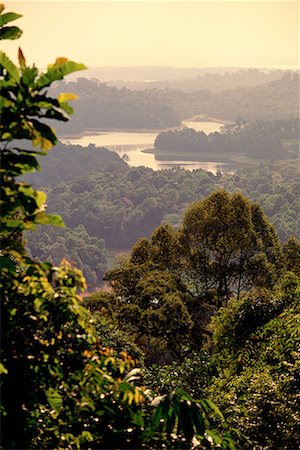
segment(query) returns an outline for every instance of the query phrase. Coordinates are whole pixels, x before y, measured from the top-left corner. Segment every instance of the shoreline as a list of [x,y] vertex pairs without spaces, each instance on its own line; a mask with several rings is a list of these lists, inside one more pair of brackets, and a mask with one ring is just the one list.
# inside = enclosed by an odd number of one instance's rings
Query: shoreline
[[133,129],[135,128],[130,129],[122,127],[109,127],[93,129],[86,129],[85,131],[78,133],[70,133],[62,135],[58,135],[58,139],[79,139],[87,136],[91,134],[94,135],[99,135],[108,133],[113,132],[120,133],[124,132],[129,133],[156,133],[158,134],[162,132],[173,131],[185,127],[184,122],[216,122],[224,125],[229,124],[233,124],[234,122],[223,119],[219,119],[205,116],[205,114],[203,118],[201,115],[196,115],[191,118],[185,119],[177,126],[160,129],[147,129],[143,128]]
[[180,152],[164,151],[160,151],[154,148],[147,149],[141,150],[142,153],[153,154],[158,157],[158,161],[178,160],[182,161],[207,162],[235,163],[234,158],[238,155],[231,153],[220,155],[220,153],[206,152],[198,153],[200,152]]
[[[270,159],[258,158],[252,158],[246,155],[237,153],[232,153],[222,154],[222,155],[218,152],[204,152],[200,153],[194,152],[179,152],[165,151],[167,152],[160,151],[154,148],[147,149],[141,150],[142,153],[153,154],[158,157],[158,160],[166,162],[170,161],[177,160],[184,162],[186,161],[199,162],[214,162],[228,164],[235,164],[248,166],[258,164],[256,163],[270,161]],[[274,160],[277,161],[276,157]]]

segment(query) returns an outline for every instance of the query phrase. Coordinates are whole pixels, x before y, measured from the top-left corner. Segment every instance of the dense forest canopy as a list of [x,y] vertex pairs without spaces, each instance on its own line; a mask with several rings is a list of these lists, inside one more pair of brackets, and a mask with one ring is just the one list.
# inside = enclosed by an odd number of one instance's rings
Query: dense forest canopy
[[[90,146],[85,148],[60,144],[46,157],[40,159],[42,172],[31,175],[29,179],[37,186],[47,186],[49,211],[62,214],[67,227],[79,241],[69,256],[76,262],[80,268],[85,268],[85,274],[90,284],[95,285],[94,268],[98,266],[100,257],[102,266],[108,260],[103,248],[128,250],[139,237],[149,237],[155,228],[164,223],[179,224],[185,209],[189,203],[206,196],[221,187],[232,192],[239,191],[260,204],[276,230],[282,242],[293,234],[299,238],[299,227],[298,218],[300,213],[299,194],[299,183],[297,161],[265,162],[248,169],[240,169],[233,174],[213,174],[201,170],[187,171],[180,169],[157,171],[144,167],[130,168],[116,153]],[[63,248],[69,248],[66,239],[66,231],[53,228],[44,228],[37,233],[27,234],[29,248],[33,256],[50,258],[55,263],[59,263],[61,252],[55,252],[57,238]],[[90,262],[83,263],[82,258],[76,257],[76,248],[84,244],[76,231],[81,224],[87,234],[86,245],[93,238],[104,240],[97,252],[91,251]],[[103,271],[99,270],[96,279],[96,284],[101,283]]]
[[76,92],[79,97],[74,117],[71,124],[66,125],[58,124],[57,129],[60,134],[77,133],[90,129],[124,128],[131,129],[162,129],[180,125],[181,121],[195,115],[203,114],[233,121],[242,116],[246,121],[282,119],[287,119],[299,116],[298,101],[299,76],[297,72],[284,74],[282,78],[259,85],[250,87],[243,87],[217,92],[212,92],[208,89],[200,86],[195,92],[184,92],[178,89],[148,89],[141,91],[113,87],[94,79],[90,80],[81,77],[75,82],[62,82],[53,90],[54,94],[61,90]]
[[157,150],[173,152],[183,154],[187,152],[191,152],[197,154],[208,153],[226,156],[227,155],[245,155],[254,159],[293,159],[297,158],[299,151],[300,119],[291,118],[286,120],[260,121],[250,122],[240,119],[234,123],[223,126],[220,132],[214,132],[207,135],[205,132],[186,128],[170,131],[165,131],[158,134],[155,141],[155,147]]

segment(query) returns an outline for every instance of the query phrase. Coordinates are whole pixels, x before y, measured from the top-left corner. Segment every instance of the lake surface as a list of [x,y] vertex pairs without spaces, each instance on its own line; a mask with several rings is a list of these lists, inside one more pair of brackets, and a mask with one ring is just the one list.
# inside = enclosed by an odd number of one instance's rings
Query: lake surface
[[[159,160],[154,154],[144,153],[142,150],[153,148],[155,139],[158,133],[156,132],[134,132],[103,131],[99,132],[85,132],[82,136],[74,138],[62,138],[61,142],[87,146],[91,143],[101,147],[105,147],[117,152],[121,157],[125,155],[129,165],[134,167],[139,166],[145,166],[157,170],[167,169],[176,167],[180,167],[187,170],[202,169],[215,173],[219,170],[222,172],[233,172],[236,167],[232,164],[222,162],[210,161],[199,161],[177,160],[173,159],[169,160]],[[224,124],[220,122],[183,121],[182,124],[197,131],[203,131],[208,134],[212,132],[219,131]]]

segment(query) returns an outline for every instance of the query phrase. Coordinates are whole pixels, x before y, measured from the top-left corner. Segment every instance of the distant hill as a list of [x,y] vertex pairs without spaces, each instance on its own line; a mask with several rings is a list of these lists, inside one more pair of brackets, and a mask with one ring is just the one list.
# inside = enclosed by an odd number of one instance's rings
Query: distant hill
[[248,121],[261,120],[288,119],[299,115],[299,75],[295,73],[287,73],[279,79],[255,86],[249,87],[241,87],[215,93],[204,89],[191,92],[169,89],[147,89],[143,91],[130,90],[126,88],[119,89],[98,81],[80,78],[75,82],[62,82],[57,85],[57,91],[75,92],[79,97],[76,103],[76,111],[71,123],[57,124],[57,130],[60,135],[79,133],[85,130],[114,128],[119,129],[162,129],[179,126],[183,120],[197,114],[204,114],[222,119],[235,120],[241,117]]
[[177,89],[188,92],[206,89],[215,92],[243,87],[250,87],[255,86],[279,79],[285,74],[290,72],[282,70],[276,70],[266,71],[255,69],[244,69],[228,68],[223,70],[213,69],[203,69],[200,71],[192,71],[184,73],[177,77],[173,76],[165,79],[155,78],[150,78],[142,80],[138,79],[119,79],[113,78],[111,79],[96,77],[100,80],[105,81],[109,85],[117,87],[125,87],[129,89],[141,90],[150,89]]
[[56,186],[57,184],[66,183],[73,181],[79,177],[86,177],[92,173],[96,173],[99,171],[105,171],[116,174],[120,173],[127,165],[116,153],[104,148],[97,148],[93,143],[87,147],[83,147],[79,145],[65,145],[60,143],[50,150],[46,157],[42,156],[38,158],[41,168],[41,172],[37,172],[30,174],[23,178],[30,181],[34,186]]
[[206,114],[216,116],[225,119],[234,120],[240,116],[247,120],[252,121],[260,119],[264,120],[285,119],[292,117],[299,117],[299,74],[295,73],[291,74],[287,73],[280,79],[276,80],[260,85],[252,87],[238,88],[231,90],[221,92],[202,105]]

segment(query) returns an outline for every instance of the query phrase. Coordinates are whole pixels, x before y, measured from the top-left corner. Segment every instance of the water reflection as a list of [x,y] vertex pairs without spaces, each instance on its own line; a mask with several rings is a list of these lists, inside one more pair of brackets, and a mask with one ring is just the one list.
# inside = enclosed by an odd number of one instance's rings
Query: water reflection
[[[158,159],[154,154],[148,153],[144,153],[143,150],[153,148],[157,132],[126,132],[107,131],[103,132],[87,132],[79,137],[60,139],[65,143],[70,143],[76,145],[88,146],[91,143],[99,147],[105,147],[117,152],[120,156],[127,155],[129,165],[134,167],[139,166],[145,166],[157,170],[168,169],[176,167],[183,168],[187,170],[202,169],[215,173],[218,171],[227,172],[233,172],[236,168],[235,164],[217,161],[207,161],[167,159],[166,157]],[[198,131],[202,130],[207,133],[219,131],[223,124],[219,122],[200,122],[184,121],[183,125]]]

